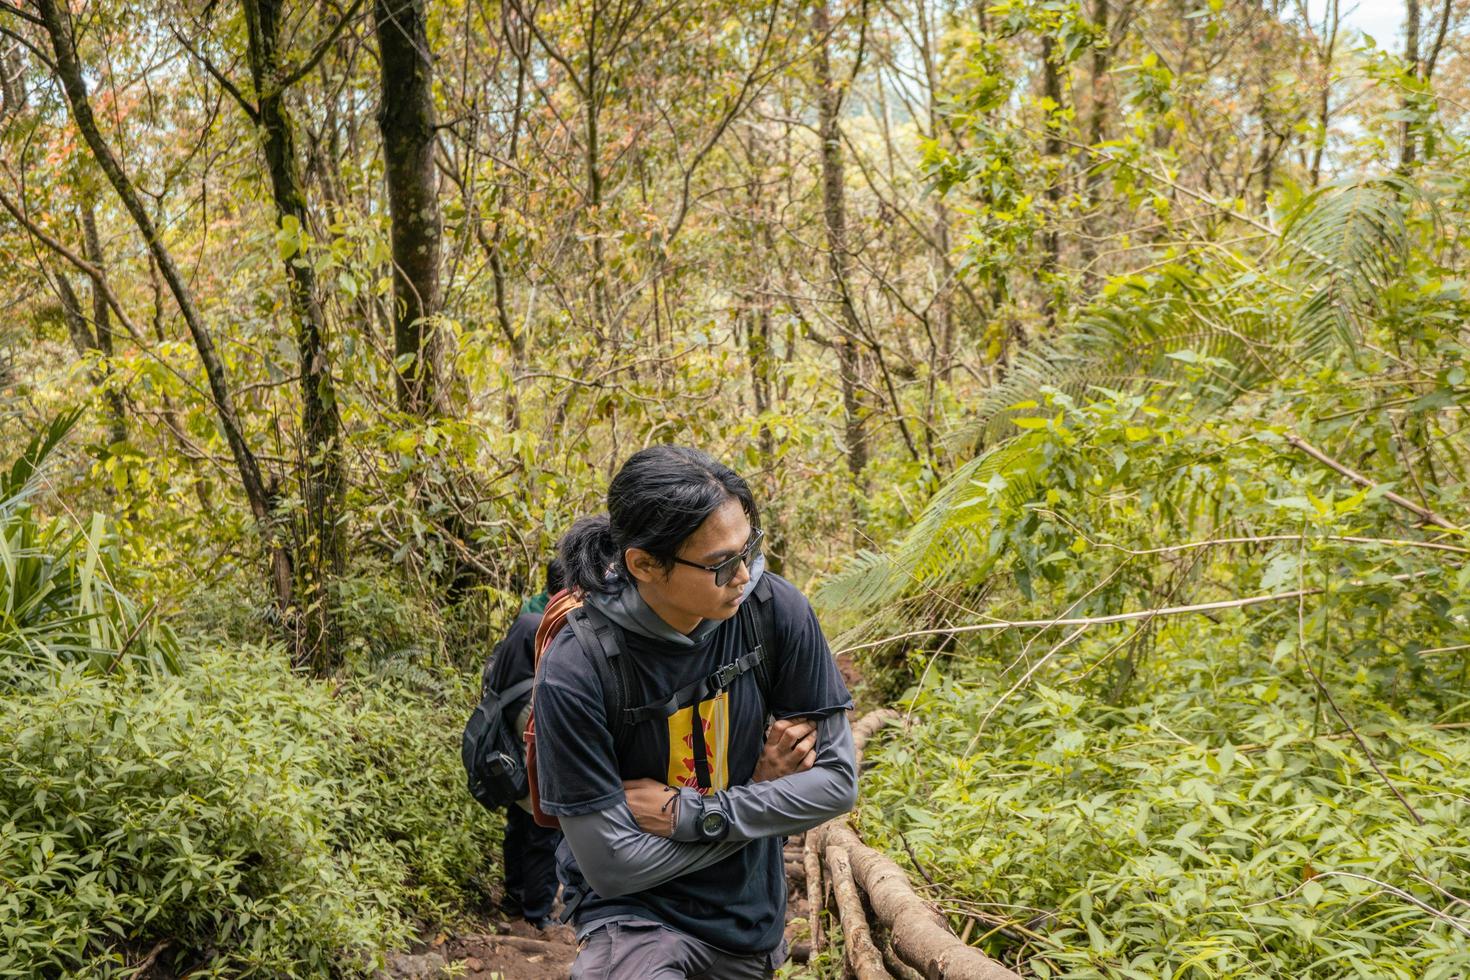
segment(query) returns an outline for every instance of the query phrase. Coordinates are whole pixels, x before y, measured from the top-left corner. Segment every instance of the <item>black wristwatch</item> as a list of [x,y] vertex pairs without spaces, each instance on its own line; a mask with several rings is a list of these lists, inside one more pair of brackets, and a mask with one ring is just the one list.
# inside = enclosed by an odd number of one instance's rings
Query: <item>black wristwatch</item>
[[694,827],[700,841],[707,842],[715,842],[723,840],[728,833],[729,823],[727,817],[719,807],[718,801],[712,798],[701,797],[701,808],[694,821]]

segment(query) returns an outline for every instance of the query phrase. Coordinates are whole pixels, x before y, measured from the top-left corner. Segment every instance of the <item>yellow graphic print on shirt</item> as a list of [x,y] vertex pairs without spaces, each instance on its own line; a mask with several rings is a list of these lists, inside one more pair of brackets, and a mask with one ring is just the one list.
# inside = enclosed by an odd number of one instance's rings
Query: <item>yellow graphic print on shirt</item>
[[[711,790],[725,790],[729,784],[728,759],[729,727],[729,691],[721,691],[715,698],[701,702],[699,706],[709,767],[711,788],[700,792],[707,793]],[[695,766],[691,722],[693,713],[688,705],[668,716],[669,758],[667,785],[677,788],[683,786],[699,790]]]

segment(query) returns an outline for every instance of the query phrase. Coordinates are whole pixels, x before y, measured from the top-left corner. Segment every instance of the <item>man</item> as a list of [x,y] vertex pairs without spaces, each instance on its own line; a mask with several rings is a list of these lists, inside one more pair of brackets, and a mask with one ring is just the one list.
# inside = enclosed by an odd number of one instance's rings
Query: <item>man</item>
[[[809,604],[792,584],[764,570],[758,516],[748,485],[737,474],[698,450],[658,445],[630,457],[608,487],[608,514],[579,520],[559,545],[569,584],[584,595],[584,608],[544,652],[535,692],[540,807],[559,820],[566,839],[557,856],[564,900],[581,944],[573,980],[769,977],[784,959],[785,882],[781,840],[850,810],[858,789],[855,754],[846,714],[852,703]],[[631,709],[609,718],[609,689],[623,692]],[[606,647],[597,644],[604,637],[617,638],[616,671]]]
[[[552,923],[551,915],[558,885],[555,868],[555,851],[561,839],[560,831],[537,826],[531,817],[525,800],[507,806],[503,850],[505,896],[501,908],[509,916],[520,916],[540,930]],[[484,683],[487,688],[502,691],[532,676],[534,669],[534,638],[549,596],[563,588],[563,566],[559,559],[554,559],[547,565],[545,592],[527,601],[505,637],[496,647],[485,670]],[[532,698],[528,695],[507,706],[507,717],[513,719],[513,732],[524,732]]]

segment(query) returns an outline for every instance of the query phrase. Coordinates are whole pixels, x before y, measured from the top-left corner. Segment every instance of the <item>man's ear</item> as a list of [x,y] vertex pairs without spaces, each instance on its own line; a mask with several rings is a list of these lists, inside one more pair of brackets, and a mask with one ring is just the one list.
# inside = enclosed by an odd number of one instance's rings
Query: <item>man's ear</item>
[[629,548],[625,551],[624,558],[625,564],[633,578],[640,582],[652,582],[666,577],[666,571],[656,559],[648,552],[639,548]]

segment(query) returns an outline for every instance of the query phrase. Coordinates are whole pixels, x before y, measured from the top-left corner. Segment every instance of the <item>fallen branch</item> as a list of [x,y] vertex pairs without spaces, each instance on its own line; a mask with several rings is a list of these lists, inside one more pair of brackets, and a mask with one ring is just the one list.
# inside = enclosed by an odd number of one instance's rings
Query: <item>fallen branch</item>
[[877,918],[889,931],[894,950],[902,960],[915,968],[929,980],[1019,980],[1019,976],[1008,968],[962,942],[949,928],[943,917],[915,893],[904,870],[884,854],[864,844],[849,826],[839,823],[824,824],[823,840],[829,855],[835,848],[844,851],[850,863],[853,879],[867,895]]
[[823,937],[820,914],[825,904],[823,894],[823,883],[820,857],[814,845],[816,829],[807,832],[803,844],[803,859],[805,870],[805,885],[808,902],[808,916],[812,953],[820,952],[823,944]]
[[[1267,750],[1275,746],[1279,748],[1288,745],[1294,745],[1317,740],[1341,740],[1353,738],[1355,733],[1344,730],[1294,739],[1281,743],[1247,743],[1234,746],[1234,751],[1239,754],[1255,753]],[[1429,725],[1429,730],[1438,731],[1452,731],[1470,729],[1470,722],[1456,722]],[[1402,733],[1380,731],[1367,733],[1367,737],[1376,739],[1394,737]]]
[[[929,980],[1019,980],[1018,974],[961,941],[949,928],[943,916],[915,893],[906,872],[887,856],[861,842],[844,816],[808,831],[805,846],[807,854],[825,855],[834,880],[840,873],[833,868],[833,858],[840,855],[853,882],[867,895],[878,923],[887,933],[891,955]],[[882,708],[866,715],[852,725],[854,744],[860,757],[870,739],[884,726],[902,719],[899,711]],[[808,873],[809,895],[817,876]],[[813,904],[813,920],[821,904]],[[820,885],[816,892],[820,902]]]
[[826,863],[831,875],[835,899],[844,936],[845,958],[849,967],[859,980],[893,980],[884,965],[881,954],[873,943],[861,899],[855,886],[847,853],[841,846],[831,845],[826,848]]
[[890,937],[889,941],[885,942],[883,949],[883,961],[885,966],[892,975],[899,980],[924,980],[923,975],[902,960],[894,948]]

